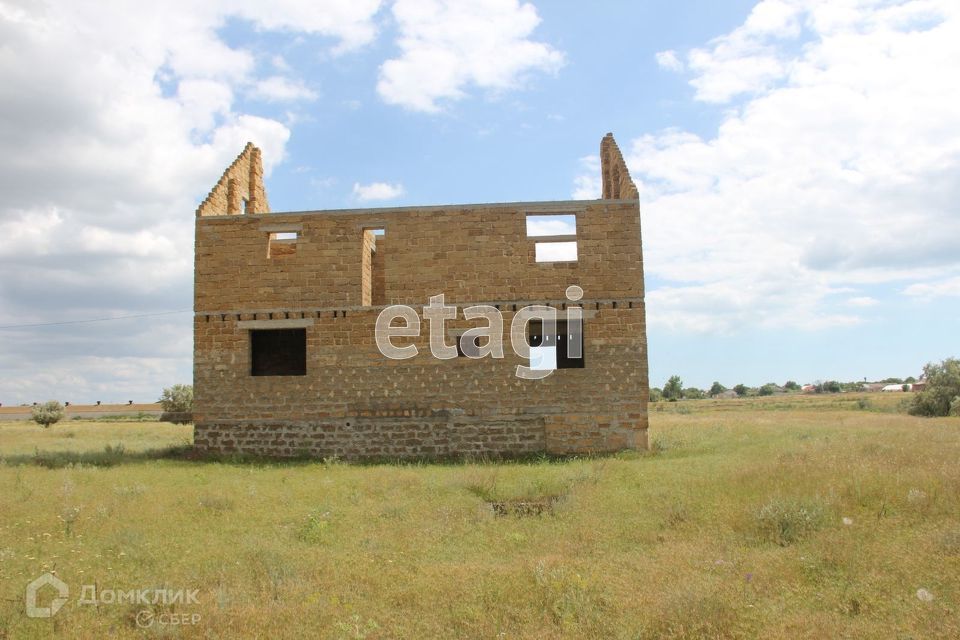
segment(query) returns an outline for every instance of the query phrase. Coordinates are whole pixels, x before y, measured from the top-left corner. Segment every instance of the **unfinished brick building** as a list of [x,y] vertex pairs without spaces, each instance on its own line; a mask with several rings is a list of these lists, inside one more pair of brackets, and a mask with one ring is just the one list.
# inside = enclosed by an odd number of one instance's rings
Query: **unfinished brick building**
[[[638,192],[610,133],[601,142],[603,196],[601,200],[435,206],[271,213],[263,186],[260,151],[249,143],[196,211],[194,385],[195,446],[200,450],[279,456],[340,456],[346,459],[602,452],[646,447],[648,384],[644,289]],[[428,331],[392,342],[417,345],[419,354],[409,359],[393,360],[382,355],[375,341],[376,318],[387,305],[403,304],[422,310],[430,297],[442,293],[458,315],[445,324],[449,345],[477,321],[464,319],[463,308],[480,303],[501,311],[505,345],[516,310],[532,304],[553,306],[560,318],[554,343],[530,322],[530,345],[556,348],[552,374],[540,380],[521,379],[514,370],[527,362],[507,347],[503,358],[472,358],[468,348],[448,360],[431,356]],[[581,357],[569,357],[564,319],[573,306],[582,307]],[[564,293],[571,284],[583,288],[583,298],[573,303]],[[563,235],[543,235],[552,224]]]

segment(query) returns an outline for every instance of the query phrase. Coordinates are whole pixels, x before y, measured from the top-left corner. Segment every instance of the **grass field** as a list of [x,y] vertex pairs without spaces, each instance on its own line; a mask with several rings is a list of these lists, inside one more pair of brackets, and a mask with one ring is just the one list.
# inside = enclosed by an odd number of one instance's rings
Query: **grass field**
[[[332,638],[603,638],[960,638],[960,419],[919,419],[895,412],[901,396],[839,396],[669,403],[651,406],[651,453],[557,461],[365,466],[331,462],[196,461],[181,454],[192,430],[163,423],[64,422],[46,430],[24,422],[0,424],[0,638],[101,637]],[[45,571],[53,571],[71,587],[69,600],[52,619],[32,619],[25,616],[24,586]],[[95,585],[101,597],[110,590],[198,590],[198,604],[78,603],[84,585]],[[195,615],[195,624],[170,625],[170,613]],[[146,608],[150,625],[138,628],[138,614]]]

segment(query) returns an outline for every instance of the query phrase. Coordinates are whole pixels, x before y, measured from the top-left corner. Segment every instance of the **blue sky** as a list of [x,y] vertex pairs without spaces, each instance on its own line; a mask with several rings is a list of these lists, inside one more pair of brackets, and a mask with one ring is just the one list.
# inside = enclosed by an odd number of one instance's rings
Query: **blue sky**
[[[0,402],[153,400],[162,388],[191,378],[190,313],[147,316],[192,306],[193,209],[248,139],[263,147],[269,197],[274,210],[586,198],[599,195],[598,145],[603,133],[614,131],[640,191],[646,261],[651,383],[660,386],[672,373],[695,385],[918,376],[923,363],[957,355],[960,302],[960,110],[960,14],[951,0],[806,0],[634,2],[564,2],[384,0],[177,3],[132,9],[128,2],[0,2],[0,139],[0,177],[0,327],[0,358]],[[146,314],[143,318],[35,327],[21,325]]]

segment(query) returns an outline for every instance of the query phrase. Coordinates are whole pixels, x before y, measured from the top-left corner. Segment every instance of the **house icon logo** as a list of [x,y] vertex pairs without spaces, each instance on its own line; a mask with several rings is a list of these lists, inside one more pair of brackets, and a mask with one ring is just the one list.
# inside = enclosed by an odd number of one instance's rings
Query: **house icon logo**
[[[69,594],[69,588],[67,584],[51,573],[45,573],[28,584],[25,592],[26,610],[27,616],[31,618],[48,618],[55,615],[67,601]],[[49,586],[57,591],[57,596],[53,598],[48,607],[38,607],[38,597],[41,590]]]

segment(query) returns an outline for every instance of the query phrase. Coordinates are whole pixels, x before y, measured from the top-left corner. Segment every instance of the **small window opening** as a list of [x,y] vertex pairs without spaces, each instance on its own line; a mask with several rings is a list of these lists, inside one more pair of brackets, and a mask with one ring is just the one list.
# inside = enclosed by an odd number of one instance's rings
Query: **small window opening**
[[278,258],[294,256],[296,255],[298,236],[298,232],[275,232],[269,234],[267,258]]
[[575,262],[578,260],[577,241],[569,241],[567,242],[539,242],[535,243],[535,261],[539,263],[560,262]]
[[[574,331],[577,323],[569,323],[565,320],[558,320],[554,331],[547,335],[544,330],[544,323],[539,320],[533,320],[528,323],[528,341],[530,348],[530,368],[534,370],[548,370],[572,368],[584,368],[584,357],[582,321],[579,332]],[[579,351],[572,346],[579,343]]]
[[306,329],[278,329],[256,330],[250,330],[251,346],[251,376],[301,376],[306,375]]
[[385,285],[383,263],[384,259],[382,250],[378,252],[378,243],[383,244],[385,233],[384,228],[364,228],[362,236],[361,276],[361,306],[381,305],[385,303]]
[[576,216],[572,214],[564,215],[549,215],[535,214],[537,215],[526,215],[526,227],[527,237],[562,236],[576,236]]

